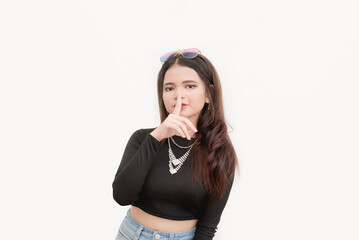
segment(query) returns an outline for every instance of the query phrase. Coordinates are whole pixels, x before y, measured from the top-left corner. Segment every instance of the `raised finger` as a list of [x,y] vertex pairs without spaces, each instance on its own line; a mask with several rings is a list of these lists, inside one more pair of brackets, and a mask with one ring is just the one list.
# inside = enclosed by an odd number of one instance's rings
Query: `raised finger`
[[180,116],[181,109],[182,105],[181,98],[181,93],[179,93],[177,97],[177,99],[176,104],[174,109],[173,114],[177,116]]

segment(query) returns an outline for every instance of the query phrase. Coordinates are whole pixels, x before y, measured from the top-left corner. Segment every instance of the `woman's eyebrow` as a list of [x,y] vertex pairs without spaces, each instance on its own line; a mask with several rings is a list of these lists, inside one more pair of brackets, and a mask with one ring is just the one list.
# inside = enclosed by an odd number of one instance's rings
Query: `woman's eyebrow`
[[181,83],[199,83],[197,81],[193,80],[186,80]]
[[[197,81],[193,80],[186,80],[182,82],[183,84],[188,83],[199,83]],[[174,85],[174,83],[172,82],[168,82],[163,85],[165,86],[170,85]]]

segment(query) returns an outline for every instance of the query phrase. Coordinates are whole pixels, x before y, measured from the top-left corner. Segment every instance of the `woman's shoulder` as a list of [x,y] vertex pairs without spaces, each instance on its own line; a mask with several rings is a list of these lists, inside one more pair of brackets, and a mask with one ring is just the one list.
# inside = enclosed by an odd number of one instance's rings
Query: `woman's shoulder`
[[141,144],[145,141],[146,137],[150,135],[150,131],[151,132],[156,128],[141,128],[132,132],[128,141],[128,144],[136,146]]
[[157,128],[139,128],[141,129],[137,129],[135,132],[143,134],[147,134],[151,132],[155,129]]
[[136,136],[142,139],[143,138],[144,138],[155,129],[157,128],[141,128],[136,130],[135,130],[132,135],[135,136]]

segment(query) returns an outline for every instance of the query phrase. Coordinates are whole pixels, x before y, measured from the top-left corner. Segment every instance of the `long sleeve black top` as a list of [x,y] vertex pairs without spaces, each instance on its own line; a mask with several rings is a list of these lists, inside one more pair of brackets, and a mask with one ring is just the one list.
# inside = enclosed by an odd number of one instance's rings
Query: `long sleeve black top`
[[[191,165],[191,161],[193,161],[193,154],[190,154],[178,172],[172,175],[169,171],[169,165],[168,143],[162,144],[150,134],[155,128],[148,129],[140,129],[134,132],[130,138],[125,149],[123,156],[112,185],[113,189],[113,197],[118,204],[123,205],[132,205],[140,208],[147,213],[163,218],[175,220],[183,220],[198,219],[194,240],[211,240],[214,236],[224,208],[227,202],[233,182],[233,179],[224,197],[222,198],[217,197],[211,200],[202,182],[194,180]],[[176,135],[172,137],[180,146],[187,146],[193,143],[194,139],[189,140]],[[171,143],[171,148],[175,156],[178,158],[184,154],[188,149],[181,149]]]

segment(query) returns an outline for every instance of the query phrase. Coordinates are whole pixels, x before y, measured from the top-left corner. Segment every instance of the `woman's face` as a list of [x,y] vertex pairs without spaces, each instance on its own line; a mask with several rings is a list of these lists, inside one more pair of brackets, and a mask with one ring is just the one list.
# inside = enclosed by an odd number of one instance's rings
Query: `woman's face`
[[175,64],[167,70],[164,77],[163,90],[163,99],[165,107],[168,113],[173,113],[176,103],[177,97],[180,93],[182,105],[180,115],[186,117],[197,127],[197,124],[200,113],[205,103],[209,103],[209,100],[206,94],[205,87],[204,83],[199,76],[196,71],[191,68]]

